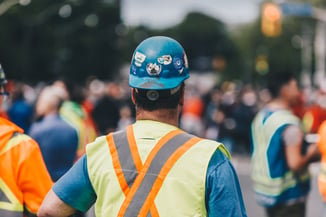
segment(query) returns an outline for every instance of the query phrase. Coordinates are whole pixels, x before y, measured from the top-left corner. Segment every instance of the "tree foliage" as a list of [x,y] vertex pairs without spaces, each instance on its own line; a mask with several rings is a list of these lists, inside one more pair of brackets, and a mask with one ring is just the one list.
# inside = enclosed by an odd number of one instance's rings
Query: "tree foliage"
[[[302,47],[294,45],[295,38],[300,39],[307,25],[313,30],[314,20],[308,18],[292,17],[283,17],[282,33],[279,37],[268,38],[261,34],[260,17],[253,23],[229,27],[219,20],[198,12],[189,13],[181,23],[170,28],[158,30],[140,26],[128,29],[120,21],[120,0],[59,0],[55,1],[45,0],[32,0],[30,4],[24,6],[16,4],[0,16],[0,60],[9,78],[31,81],[49,80],[64,76],[69,79],[81,81],[92,75],[104,79],[110,79],[115,77],[123,63],[129,63],[134,49],[146,37],[154,35],[165,35],[177,39],[184,47],[187,53],[191,70],[199,72],[213,71],[220,74],[222,79],[239,79],[245,81],[260,81],[264,76],[258,73],[255,68],[258,55],[263,55],[267,58],[269,72],[289,69],[299,73],[302,69]],[[314,5],[324,5],[323,0],[315,0]],[[11,0],[0,0],[0,11],[3,3]]]
[[314,37],[313,33],[315,22],[312,18],[304,17],[283,16],[282,21],[282,33],[276,37],[267,37],[262,34],[260,25],[261,19],[260,17],[253,23],[239,27],[232,32],[234,41],[235,41],[241,52],[241,57],[245,63],[245,72],[250,78],[250,80],[258,83],[264,79],[265,74],[259,74],[255,68],[255,65],[258,57],[262,55],[265,56],[268,64],[268,73],[275,73],[283,71],[293,71],[299,79],[303,67],[302,62],[303,43],[310,43],[312,47],[313,41],[304,42],[303,35],[307,29],[311,35],[311,41]]
[[94,0],[90,1],[82,0],[72,0],[68,1],[62,0],[55,1],[45,0],[33,0],[28,6],[15,5],[0,17],[0,59],[4,66],[9,78],[19,79],[29,81],[50,80],[59,77],[67,77],[68,79],[81,80],[86,79],[88,76],[93,75],[104,78],[110,77],[119,65],[120,38],[117,34],[116,29],[121,25],[120,16],[120,6],[118,1],[108,1]]

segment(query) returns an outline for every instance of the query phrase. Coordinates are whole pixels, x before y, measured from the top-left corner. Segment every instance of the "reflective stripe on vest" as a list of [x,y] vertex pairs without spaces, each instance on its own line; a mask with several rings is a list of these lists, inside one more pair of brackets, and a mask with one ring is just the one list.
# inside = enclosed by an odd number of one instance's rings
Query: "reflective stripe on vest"
[[326,181],[326,163],[322,162],[321,165],[319,175],[320,178]]
[[[117,176],[119,180],[120,186],[124,193],[126,197],[127,196],[134,181],[138,174],[141,170],[143,166],[133,134],[133,127],[129,125],[125,131],[117,132],[113,136],[108,136],[109,143],[109,147],[112,154],[114,168]],[[158,216],[156,207],[154,205],[151,209],[152,215],[149,212],[149,216],[154,216]]]
[[[10,188],[3,180],[4,179],[0,178],[0,216],[13,217],[19,216],[21,217],[24,210],[23,205],[15,195]],[[16,133],[14,133],[10,140],[9,140],[4,148],[0,151],[0,155],[8,151],[12,148],[19,144],[23,141],[31,139],[30,138],[30,137],[24,134]]]
[[[187,134],[180,130],[172,131],[163,137],[156,145],[149,155],[141,169],[140,166],[140,159],[136,144],[133,139],[132,128],[128,128],[126,132],[115,133],[111,136],[108,136],[108,142],[113,161],[114,167],[122,189],[126,196],[119,212],[118,216],[125,216],[129,217],[140,216],[158,216],[154,203],[155,198],[163,182],[169,171],[181,156],[190,148],[201,140],[198,138]],[[129,173],[124,171],[136,171],[135,168],[137,168],[138,173]],[[125,144],[129,144],[129,146],[123,145]]]
[[0,215],[1,216],[22,216],[23,208],[22,204],[19,201],[11,191],[10,189],[2,179],[0,177],[0,214],[2,213],[6,213],[6,215]]

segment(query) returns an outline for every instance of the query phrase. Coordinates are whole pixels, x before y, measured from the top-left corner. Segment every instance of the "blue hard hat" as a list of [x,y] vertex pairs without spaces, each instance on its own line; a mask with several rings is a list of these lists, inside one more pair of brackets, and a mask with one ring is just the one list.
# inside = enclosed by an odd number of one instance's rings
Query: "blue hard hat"
[[189,77],[189,68],[186,54],[182,46],[175,40],[171,38],[163,36],[155,36],[146,39],[140,43],[133,53],[130,70],[129,83],[130,86],[136,88],[157,90],[172,89],[177,87],[185,80]]

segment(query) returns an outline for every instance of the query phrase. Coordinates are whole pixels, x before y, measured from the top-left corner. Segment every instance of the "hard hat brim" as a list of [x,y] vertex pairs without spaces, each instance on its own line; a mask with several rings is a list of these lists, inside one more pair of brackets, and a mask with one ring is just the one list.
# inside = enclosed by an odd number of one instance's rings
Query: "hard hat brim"
[[175,88],[180,85],[183,81],[189,78],[189,74],[184,75],[186,76],[175,78],[169,78],[155,77],[151,78],[147,77],[138,77],[131,74],[129,77],[129,85],[134,88],[146,89],[159,90],[171,89]]

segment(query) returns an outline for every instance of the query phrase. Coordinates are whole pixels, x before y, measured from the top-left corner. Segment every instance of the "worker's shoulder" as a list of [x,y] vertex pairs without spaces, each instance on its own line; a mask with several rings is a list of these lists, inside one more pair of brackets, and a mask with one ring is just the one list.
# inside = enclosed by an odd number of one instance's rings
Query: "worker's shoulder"
[[7,146],[7,148],[14,146],[21,145],[19,144],[24,144],[24,146],[33,146],[31,147],[37,146],[37,144],[35,140],[30,136],[26,134],[19,132],[15,132],[11,137],[8,142],[6,146]]
[[9,153],[12,157],[16,157],[20,159],[25,159],[29,158],[32,159],[35,155],[36,154],[40,154],[40,149],[38,144],[33,138],[26,134],[22,133],[14,133],[8,141],[4,144],[3,145],[0,151],[0,154]]
[[109,148],[108,143],[108,135],[103,135],[98,137],[92,142],[87,144],[86,147],[86,152],[101,152],[104,150],[102,149],[107,149]]
[[198,141],[198,145],[207,150],[211,150],[213,153],[218,152],[222,153],[226,158],[230,159],[231,157],[230,153],[229,152],[223,144],[217,141],[204,138],[201,138],[199,142]]

